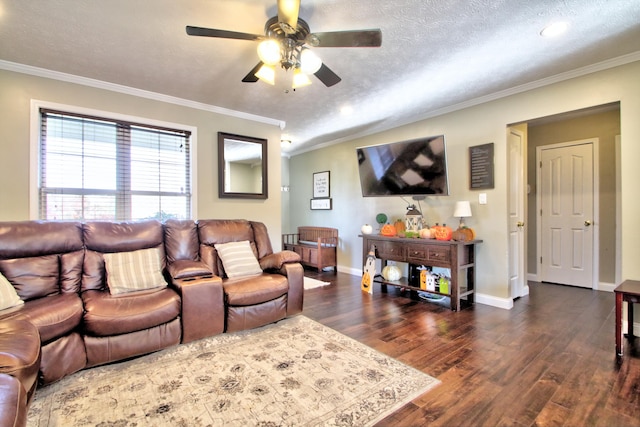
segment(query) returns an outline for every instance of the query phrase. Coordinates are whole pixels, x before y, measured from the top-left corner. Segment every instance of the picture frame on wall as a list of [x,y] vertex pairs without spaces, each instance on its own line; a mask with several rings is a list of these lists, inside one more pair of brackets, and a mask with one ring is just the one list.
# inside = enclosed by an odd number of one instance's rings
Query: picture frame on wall
[[494,144],[492,143],[485,144],[469,147],[470,187],[471,190],[478,189],[494,189]]
[[319,172],[313,173],[313,198],[330,198],[330,172],[328,171]]
[[310,199],[310,209],[313,210],[331,210],[332,208],[332,199],[330,198],[317,198],[313,199]]

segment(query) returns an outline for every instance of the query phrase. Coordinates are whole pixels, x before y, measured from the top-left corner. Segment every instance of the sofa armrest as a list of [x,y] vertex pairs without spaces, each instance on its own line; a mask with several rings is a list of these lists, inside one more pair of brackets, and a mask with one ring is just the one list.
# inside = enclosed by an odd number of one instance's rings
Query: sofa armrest
[[0,426],[23,427],[27,425],[27,414],[28,410],[27,393],[21,383],[18,379],[8,374],[0,373]]
[[302,312],[303,308],[304,286],[304,269],[302,264],[296,262],[283,264],[279,272],[287,277],[289,288],[287,296],[287,317]]
[[179,279],[173,279],[173,285],[181,296],[182,306],[181,314],[182,330],[182,344],[224,332],[225,311],[222,281],[220,277],[209,275],[210,276],[191,277]]
[[283,250],[283,251],[275,253],[270,254],[259,260],[260,266],[263,270],[277,270],[281,269],[284,264],[291,263],[299,263],[301,259],[300,255],[295,252],[288,250]]
[[174,279],[179,279],[190,278],[200,276],[207,276],[213,274],[210,268],[202,261],[184,260],[177,260],[167,264],[167,270],[170,276]]

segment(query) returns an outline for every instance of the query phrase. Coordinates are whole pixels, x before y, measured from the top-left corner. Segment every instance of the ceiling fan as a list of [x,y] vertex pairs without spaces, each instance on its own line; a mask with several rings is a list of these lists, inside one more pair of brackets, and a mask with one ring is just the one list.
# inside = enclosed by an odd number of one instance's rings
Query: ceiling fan
[[251,83],[262,80],[273,85],[275,81],[275,66],[279,65],[286,70],[293,69],[293,89],[312,83],[306,75],[313,74],[328,87],[332,86],[340,82],[341,78],[322,62],[310,48],[317,47],[381,47],[382,35],[379,29],[326,32],[311,33],[309,26],[303,19],[299,18],[300,0],[277,0],[278,15],[266,21],[264,35],[260,35],[231,31],[190,26],[186,26],[186,33],[191,36],[198,36],[256,41],[260,42],[258,46],[258,54],[260,61],[241,81]]

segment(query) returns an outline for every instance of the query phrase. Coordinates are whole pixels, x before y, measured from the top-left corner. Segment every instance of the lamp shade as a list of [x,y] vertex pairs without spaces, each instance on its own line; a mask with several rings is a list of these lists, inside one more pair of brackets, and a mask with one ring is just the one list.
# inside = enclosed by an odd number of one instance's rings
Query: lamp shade
[[265,64],[254,74],[259,78],[259,79],[271,85],[275,85],[275,67]]
[[311,84],[311,81],[307,75],[298,68],[294,69],[292,88],[295,88],[294,89],[309,85]]
[[458,218],[462,218],[471,217],[472,215],[471,209],[469,201],[459,201],[457,202],[456,202],[453,216]]

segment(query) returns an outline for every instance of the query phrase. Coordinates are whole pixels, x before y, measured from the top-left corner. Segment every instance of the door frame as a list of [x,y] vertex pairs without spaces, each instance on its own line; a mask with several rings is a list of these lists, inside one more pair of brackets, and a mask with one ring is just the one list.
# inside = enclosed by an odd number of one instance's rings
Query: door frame
[[[592,281],[592,289],[596,290],[600,289],[599,274],[599,235],[600,231],[599,212],[599,138],[589,138],[587,139],[544,145],[536,147],[536,188],[540,190],[542,177],[540,172],[541,158],[542,150],[568,147],[574,145],[591,144],[593,152],[593,228]],[[542,223],[540,212],[541,212],[542,198],[541,191],[537,191],[536,194],[536,258],[537,266],[536,270],[537,282],[542,280],[540,265],[540,259],[542,252]]]

